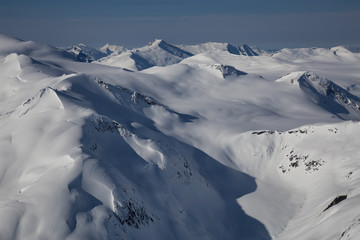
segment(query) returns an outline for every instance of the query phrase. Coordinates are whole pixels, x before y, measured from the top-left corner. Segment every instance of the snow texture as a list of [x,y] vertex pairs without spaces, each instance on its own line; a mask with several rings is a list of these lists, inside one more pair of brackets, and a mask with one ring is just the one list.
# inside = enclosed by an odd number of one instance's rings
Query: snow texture
[[360,234],[360,177],[359,147],[360,123],[359,52],[347,47],[296,49],[283,49],[273,54],[243,45],[238,48],[225,43],[208,43],[190,46],[175,46],[158,39],[144,47],[130,50],[108,45],[96,50],[81,44],[68,49],[60,49],[47,45],[0,36],[0,223],[0,239],[70,239],[278,239],[357,239]]

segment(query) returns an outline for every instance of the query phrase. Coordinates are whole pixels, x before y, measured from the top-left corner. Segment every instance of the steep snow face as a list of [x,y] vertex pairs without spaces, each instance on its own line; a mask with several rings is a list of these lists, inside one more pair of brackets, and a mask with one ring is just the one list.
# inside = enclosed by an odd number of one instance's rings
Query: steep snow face
[[[1,107],[1,133],[0,137],[2,166],[0,189],[1,194],[0,231],[1,239],[66,239],[110,239],[121,236],[130,239],[137,239],[151,236],[152,239],[167,238],[175,238],[179,239],[196,237],[202,239],[239,236],[250,239],[254,236],[267,239],[267,232],[262,224],[245,214],[234,200],[235,195],[240,196],[254,190],[256,186],[253,178],[222,165],[196,148],[189,146],[174,138],[164,135],[154,124],[167,128],[177,124],[181,125],[194,121],[194,117],[178,113],[150,97],[124,87],[105,82],[101,78],[84,74],[71,74],[58,77],[49,75],[32,75],[32,72],[22,71],[25,62],[32,67],[31,59],[14,54],[6,57],[4,64],[13,63],[15,74],[21,73],[22,78],[33,84],[27,86],[25,82],[19,82],[17,98],[4,98],[4,106],[11,104],[11,112]],[[235,186],[228,186],[227,182],[240,182]],[[205,223],[195,228],[191,228],[195,223]],[[89,70],[99,65],[89,64]],[[70,62],[65,64],[75,66]]]
[[155,41],[148,44],[148,45],[141,48],[130,50],[123,53],[112,55],[109,56],[100,60],[99,63],[112,66],[120,67],[135,71],[141,70],[155,66],[165,66],[177,63],[186,58],[193,55],[179,48],[169,44],[162,40],[155,40]]
[[350,117],[350,119],[359,120],[360,100],[358,97],[353,95],[333,82],[323,77],[317,75],[311,72],[300,73],[296,72],[295,73],[291,73],[277,80],[279,82],[283,82],[285,81],[293,84],[297,83],[300,88],[310,99],[318,104],[327,110],[337,115],[341,118],[346,118]]
[[265,239],[353,239],[360,234],[359,187],[359,144],[356,135],[360,134],[358,88],[359,64],[355,53],[336,48],[337,56],[318,53],[321,58],[303,57],[294,62],[290,59],[266,56],[256,57],[232,54],[221,49],[202,52],[194,56],[158,39],[145,47],[104,58],[108,60],[122,57],[119,66],[134,70],[134,72],[99,64],[80,62],[64,51],[45,45],[0,36],[0,164],[0,239]]
[[[359,232],[360,228],[359,223],[354,223],[360,218],[360,212],[354,209],[354,204],[360,197],[358,187],[353,187],[359,184],[359,178],[354,176],[360,167],[356,157],[359,153],[359,149],[355,145],[357,140],[351,136],[358,134],[359,128],[359,123],[347,122],[343,124],[315,126],[306,126],[284,132],[274,131],[254,131],[241,134],[223,143],[229,147],[228,152],[233,159],[237,159],[236,163],[239,169],[244,169],[251,175],[257,175],[258,190],[237,200],[249,215],[261,220],[275,239],[353,239]],[[333,201],[341,196],[342,201]],[[253,159],[253,164],[249,165],[249,159]]]
[[247,45],[248,44],[244,44],[238,47],[239,51],[240,54],[246,56],[258,56],[260,53],[260,51],[252,48]]
[[[30,239],[48,238],[57,239],[111,239],[118,236],[134,239],[150,236],[155,239],[164,237],[181,238],[196,236],[201,239],[238,236],[266,238],[267,232],[261,223],[247,216],[235,203],[233,194],[241,195],[253,190],[255,186],[253,178],[224,166],[200,151],[162,134],[153,125],[153,120],[160,126],[189,121],[190,117],[172,111],[149,97],[125,88],[106,83],[99,78],[85,75],[74,75],[63,79],[49,88],[44,88],[16,108],[14,112],[2,116],[1,127],[6,130],[1,133],[1,159],[6,159],[1,177],[1,201],[4,211],[0,212],[2,223],[0,230],[3,239],[25,238]],[[241,184],[229,188],[226,182],[235,182]],[[208,222],[196,228],[190,228],[195,223]]]
[[90,47],[85,45],[81,43],[76,45],[63,49],[70,53],[74,54],[76,58],[80,61],[85,62],[92,62],[104,57],[108,55],[108,54],[96,49]]

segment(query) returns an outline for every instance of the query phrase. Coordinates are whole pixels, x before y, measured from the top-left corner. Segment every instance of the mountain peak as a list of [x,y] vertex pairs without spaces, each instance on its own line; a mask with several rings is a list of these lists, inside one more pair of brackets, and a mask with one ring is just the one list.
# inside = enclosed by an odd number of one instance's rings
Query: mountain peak
[[259,56],[259,53],[248,45],[247,44],[243,44],[238,47],[239,52],[241,55],[250,56]]
[[154,41],[149,43],[148,46],[143,47],[145,48],[139,48],[142,49],[149,47],[151,48],[149,49],[156,48],[154,49],[159,48],[174,56],[181,58],[181,59],[186,58],[192,56],[192,54],[180,48],[170,44],[161,39],[155,39]]
[[127,50],[126,48],[122,46],[114,45],[107,43],[102,47],[98,50],[108,55],[113,54],[113,53],[118,54],[126,51]]
[[156,39],[153,41],[148,43],[148,46],[157,46],[165,44],[167,44],[164,40],[160,39]]
[[96,49],[90,47],[82,43],[80,43],[78,44],[64,49],[64,50],[74,55],[79,61],[86,62],[91,62],[99,59],[106,56],[106,54]]
[[330,48],[331,52],[332,50],[335,55],[336,55],[336,52],[349,53],[359,53],[359,50],[355,48],[348,46],[338,46]]

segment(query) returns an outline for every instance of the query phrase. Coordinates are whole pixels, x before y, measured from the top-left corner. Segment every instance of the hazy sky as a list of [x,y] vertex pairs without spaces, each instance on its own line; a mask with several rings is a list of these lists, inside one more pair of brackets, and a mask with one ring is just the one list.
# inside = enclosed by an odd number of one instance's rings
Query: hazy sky
[[188,0],[40,0],[0,0],[0,33],[28,40],[38,41],[57,46],[66,46],[81,42],[94,47],[99,47],[108,42],[114,44],[132,47],[141,46],[156,38],[161,38],[171,43],[178,44],[190,44],[211,41],[229,42],[233,44],[246,43],[264,48],[296,47],[348,45],[360,46],[360,0]]

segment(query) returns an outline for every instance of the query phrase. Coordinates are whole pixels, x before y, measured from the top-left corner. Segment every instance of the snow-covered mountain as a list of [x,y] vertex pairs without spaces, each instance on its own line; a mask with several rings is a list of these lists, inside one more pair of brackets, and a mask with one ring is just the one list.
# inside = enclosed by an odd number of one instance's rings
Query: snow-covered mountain
[[99,50],[107,55],[114,54],[119,54],[126,51],[127,49],[125,47],[116,45],[111,45],[107,43],[107,45],[106,43],[103,47],[102,46]]
[[257,56],[263,53],[263,51],[259,50],[260,49],[250,47],[246,44],[241,45],[236,47],[228,43],[210,42],[201,44],[193,45],[179,45],[180,48],[192,53],[193,54],[197,54],[205,52],[214,51],[218,52],[221,51],[237,55],[252,56]]
[[[360,233],[360,211],[357,206],[360,199],[359,156],[360,115],[359,58],[357,51],[346,51],[341,47],[313,53],[314,49],[285,49],[272,56],[266,55],[253,56],[232,53],[222,47],[196,52],[182,49],[158,40],[145,47],[110,55],[95,63],[80,62],[73,54],[47,45],[19,40],[0,35],[0,214],[0,239],[243,239],[356,239]],[[120,68],[101,64],[117,58]]]
[[[346,90],[339,86],[333,82],[323,77],[317,75],[311,72],[296,72],[285,75],[276,81],[283,82],[288,82],[292,84],[296,84],[309,98],[320,106],[324,108],[328,111],[333,113],[340,118],[342,118],[341,116],[345,114],[345,116],[350,115],[354,115],[356,120],[358,120],[360,116],[360,98],[351,94]],[[351,112],[353,114],[348,114]]]
[[103,52],[103,51],[92,48],[84,44],[81,43],[76,45],[63,49],[70,53],[74,54],[76,58],[80,61],[85,62],[92,62],[109,55],[107,52]]
[[172,45],[162,40],[157,39],[146,46],[125,51],[107,50],[108,46],[106,45],[100,50],[112,55],[110,55],[99,60],[98,63],[111,66],[120,67],[130,70],[135,71],[143,70],[155,66],[166,66],[178,63],[184,59],[200,53],[212,52],[216,53],[223,52],[236,55],[251,56],[257,56],[267,54],[264,50],[260,50],[256,48],[252,48],[245,44],[237,47],[227,43],[210,42],[196,45],[180,45],[178,46]]
[[79,61],[84,62],[93,62],[110,55],[117,55],[122,53],[123,52],[127,51],[127,49],[122,46],[121,46],[106,44],[102,47],[98,49],[93,48],[86,45],[82,43],[66,48],[64,48],[64,50],[75,56]]
[[300,48],[290,49],[286,48],[276,52],[272,56],[276,58],[289,61],[305,61],[309,60],[314,61],[328,62],[336,59],[340,60],[344,58],[344,59],[348,61],[352,59],[358,61],[360,56],[360,52],[354,48],[347,47],[343,46],[339,46],[331,48]]
[[141,70],[155,66],[165,66],[177,63],[184,59],[193,55],[185,51],[162,40],[157,39],[146,46],[123,52],[119,54],[113,54],[108,57],[99,60],[99,63],[112,66],[120,67],[135,71]]

